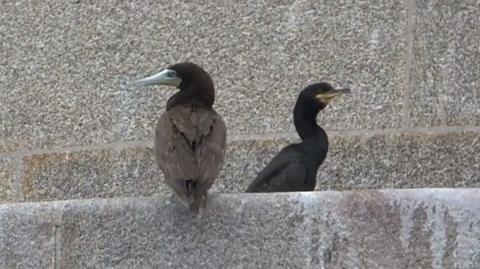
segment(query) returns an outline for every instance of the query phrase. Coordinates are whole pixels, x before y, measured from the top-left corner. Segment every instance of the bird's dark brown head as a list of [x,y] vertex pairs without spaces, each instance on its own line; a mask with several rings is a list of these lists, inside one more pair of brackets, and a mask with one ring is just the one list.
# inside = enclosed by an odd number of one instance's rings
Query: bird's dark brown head
[[168,109],[176,105],[191,103],[207,107],[212,107],[215,98],[213,81],[208,73],[199,66],[193,63],[184,62],[172,65],[165,69],[163,69],[155,75],[129,83],[129,85],[153,85],[153,84],[174,86],[180,90],[170,98],[167,104],[167,109]]
[[174,71],[172,75],[180,78],[181,82],[177,87],[181,90],[189,90],[193,89],[198,90],[202,90],[209,89],[214,90],[213,82],[209,74],[203,69],[199,66],[193,63],[186,62],[184,63],[178,63],[171,66],[166,69],[169,70]]

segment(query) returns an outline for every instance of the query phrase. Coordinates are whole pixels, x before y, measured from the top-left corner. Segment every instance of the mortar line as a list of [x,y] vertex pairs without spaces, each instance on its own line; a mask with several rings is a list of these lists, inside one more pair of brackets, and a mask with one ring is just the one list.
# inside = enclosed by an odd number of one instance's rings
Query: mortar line
[[153,147],[153,141],[149,140],[137,140],[135,141],[122,141],[104,144],[93,144],[81,146],[72,146],[56,147],[48,149],[37,148],[26,150],[20,150],[8,153],[4,153],[0,154],[0,157],[14,156],[20,153],[22,157],[24,156],[44,154],[49,154],[62,153],[83,151],[100,150],[124,149],[126,148],[142,146],[147,147]]
[[57,236],[58,225],[55,224],[54,227],[54,269],[57,269],[58,267],[58,244],[57,246],[58,240],[58,234]]
[[366,135],[364,136],[379,135],[404,134],[412,133],[417,134],[421,133],[442,135],[449,133],[474,132],[480,132],[480,126],[464,125],[466,126],[446,126],[424,127],[409,127],[395,128],[381,129],[377,129],[367,130],[369,129],[355,130],[344,131],[340,130],[338,131],[334,131],[326,132],[332,135],[339,136],[347,136],[345,137],[354,136],[359,136]]
[[[474,126],[467,125],[463,126],[449,126],[427,127],[417,127],[378,129],[369,129],[347,130],[332,130],[326,129],[327,134],[331,137],[338,136],[350,137],[355,136],[389,135],[394,134],[419,133],[437,134],[440,135],[449,133],[472,132],[480,132],[480,126]],[[298,139],[298,135],[296,133],[290,132],[288,133],[257,134],[251,135],[240,135],[230,136],[227,138],[228,142],[232,142],[254,140],[286,139],[291,139],[293,138]]]
[[412,77],[411,79],[413,56],[414,28],[415,26],[415,0],[408,0],[407,5],[407,27],[406,31],[407,45],[407,49],[405,58],[406,72],[406,81],[404,86],[403,103],[403,111],[402,124],[401,122],[402,127],[408,127],[410,122],[410,103],[411,83]]
[[[472,132],[480,132],[480,126],[468,125],[463,126],[446,126],[424,127],[410,127],[379,129],[338,130],[325,129],[330,137],[337,137],[341,136],[345,137],[383,135],[415,133],[424,133],[441,135],[449,133]],[[136,140],[138,141],[117,142],[105,144],[94,144],[83,146],[61,147],[46,149],[19,150],[14,152],[0,154],[0,157],[14,157],[20,162],[23,157],[27,156],[43,154],[54,154],[83,151],[106,150],[121,150],[136,147],[143,147],[152,148],[154,143],[153,140]],[[285,133],[271,133],[257,134],[231,135],[227,137],[227,143],[257,140],[295,139],[299,139],[297,134],[293,132]],[[22,164],[16,169],[19,175],[22,169]]]

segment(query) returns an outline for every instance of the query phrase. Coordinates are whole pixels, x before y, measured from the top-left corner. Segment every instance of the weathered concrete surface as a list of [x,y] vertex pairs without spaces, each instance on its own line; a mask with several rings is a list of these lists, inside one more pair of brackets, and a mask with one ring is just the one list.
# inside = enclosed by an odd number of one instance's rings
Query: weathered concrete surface
[[[340,136],[332,134],[330,149],[326,160],[319,170],[317,190],[335,189],[397,188],[446,187],[480,187],[480,132],[456,132],[455,133],[433,134],[426,133]],[[16,200],[33,201],[64,200],[81,198],[139,196],[148,196],[155,195],[165,197],[171,193],[164,183],[162,174],[156,164],[151,147],[139,146],[120,150],[97,150],[52,154],[33,155],[24,158],[24,166],[21,184],[21,196]],[[211,192],[242,192],[261,170],[282,147],[298,139],[266,139],[264,140],[238,141],[228,144],[226,162],[219,178],[212,187]]]
[[373,9],[363,2],[330,0],[326,2],[286,0],[264,1],[156,1],[150,0],[139,3],[52,0],[47,2],[23,1],[1,1],[0,6],[0,31],[2,35],[0,46],[0,153],[21,149],[96,144],[117,141],[151,139],[157,116],[165,109],[166,99],[173,92],[159,87],[133,91],[121,91],[120,81],[145,75],[174,62],[189,60],[199,63],[211,73],[217,86],[216,108],[224,117],[230,134],[281,132],[294,129],[290,123],[292,106],[300,90],[310,82],[322,80],[330,81],[336,86],[351,86],[355,93],[327,109],[327,124],[337,129],[398,127],[401,119],[405,70],[407,4],[403,1],[376,2]]
[[412,118],[411,125],[420,126],[443,125],[480,125],[480,51],[480,27],[480,1],[473,0],[461,1],[427,0],[425,1],[414,1],[414,20],[412,58],[410,88],[410,114]]
[[418,189],[414,190],[400,190],[327,192],[271,194],[226,194],[212,197],[202,217],[195,219],[178,203],[156,198],[143,198],[12,204],[0,205],[0,249],[9,249],[0,253],[0,264],[4,268],[31,268],[32,264],[36,268],[53,268],[54,260],[58,268],[284,268],[480,268],[480,189]]

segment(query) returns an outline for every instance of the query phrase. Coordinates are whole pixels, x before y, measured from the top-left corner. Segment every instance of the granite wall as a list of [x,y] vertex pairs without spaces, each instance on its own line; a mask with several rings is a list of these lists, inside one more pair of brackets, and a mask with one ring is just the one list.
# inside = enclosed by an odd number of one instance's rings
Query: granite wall
[[432,0],[356,1],[277,0],[273,1],[148,1],[136,3],[129,1],[55,1],[1,1],[0,10],[0,201],[30,201],[101,197],[166,195],[166,191],[152,154],[152,140],[155,121],[162,112],[171,91],[153,87],[127,92],[119,87],[122,81],[150,74],[159,68],[180,61],[193,61],[203,66],[213,76],[217,91],[215,109],[223,116],[228,128],[228,152],[226,165],[213,190],[223,192],[241,192],[265,164],[283,146],[297,139],[293,126],[291,112],[297,93],[311,82],[330,81],[334,86],[351,86],[353,94],[334,103],[321,113],[318,120],[331,137],[331,150],[319,174],[318,189],[336,189],[428,187],[480,187],[480,2],[475,0],[457,1]]

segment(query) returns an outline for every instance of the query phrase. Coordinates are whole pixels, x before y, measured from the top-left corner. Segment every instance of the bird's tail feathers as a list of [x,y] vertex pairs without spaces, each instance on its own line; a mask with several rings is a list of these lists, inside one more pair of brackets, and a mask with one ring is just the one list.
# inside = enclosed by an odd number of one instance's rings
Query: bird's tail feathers
[[194,197],[195,189],[196,182],[195,182],[192,180],[187,180],[185,183],[185,194],[187,203],[190,204],[194,201]]
[[197,214],[206,207],[206,197],[207,195],[206,190],[197,185],[197,182],[190,180],[186,182],[186,198],[189,208],[192,213]]

